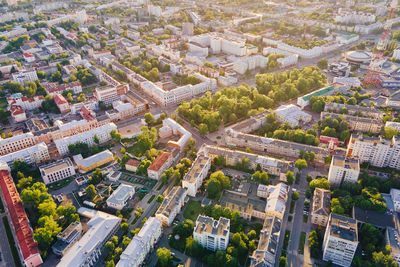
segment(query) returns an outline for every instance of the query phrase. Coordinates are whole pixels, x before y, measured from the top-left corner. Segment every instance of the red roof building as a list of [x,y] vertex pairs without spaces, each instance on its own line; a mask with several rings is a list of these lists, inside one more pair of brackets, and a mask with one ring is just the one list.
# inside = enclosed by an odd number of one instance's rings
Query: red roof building
[[158,180],[161,176],[162,172],[168,168],[172,163],[173,158],[170,152],[161,152],[154,160],[150,165],[147,170],[148,174],[149,177]]
[[58,94],[54,96],[54,100],[61,113],[65,113],[70,111],[70,107],[66,99],[62,95]]
[[338,147],[339,142],[338,138],[330,137],[321,135],[320,138],[320,143],[325,144],[327,144],[329,149],[334,149],[337,145]]
[[5,164],[0,165],[0,185],[11,221],[12,225],[14,229],[17,240],[18,246],[19,251],[22,256],[24,260],[24,265],[27,266],[33,267],[41,265],[43,261],[41,257],[36,243],[33,238],[33,232],[29,224],[29,221],[25,212],[18,192],[9,171],[9,167]]

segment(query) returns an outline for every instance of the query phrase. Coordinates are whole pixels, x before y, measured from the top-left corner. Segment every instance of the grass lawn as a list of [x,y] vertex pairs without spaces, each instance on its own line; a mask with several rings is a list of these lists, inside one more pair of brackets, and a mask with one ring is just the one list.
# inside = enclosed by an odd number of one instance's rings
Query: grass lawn
[[126,148],[126,150],[127,152],[132,154],[136,156],[141,156],[147,151],[144,148],[139,145],[139,144],[136,143],[131,146]]
[[302,255],[304,254],[304,250],[305,244],[306,234],[305,232],[301,232],[300,239],[299,247],[298,251],[300,255],[301,253]]
[[69,177],[69,178],[64,179],[60,181],[58,181],[48,185],[47,187],[51,190],[49,191],[57,190],[66,186],[72,182],[74,180],[73,177]]
[[285,233],[284,241],[283,245],[283,249],[286,250],[287,250],[289,240],[291,231],[290,230],[286,230]]
[[156,195],[152,195],[148,201],[146,202],[150,203],[154,200],[155,196]]
[[184,215],[183,213],[185,219],[189,219],[195,222],[198,216],[201,212],[202,210],[201,203],[197,201],[190,200],[187,205],[184,211]]
[[295,205],[295,201],[293,200],[291,200],[290,205],[290,211],[289,209],[290,214],[293,214]]

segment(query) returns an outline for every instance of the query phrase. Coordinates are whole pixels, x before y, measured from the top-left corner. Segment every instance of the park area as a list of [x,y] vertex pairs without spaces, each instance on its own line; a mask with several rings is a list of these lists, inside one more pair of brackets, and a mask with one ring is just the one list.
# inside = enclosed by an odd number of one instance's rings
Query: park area
[[185,219],[189,219],[195,222],[198,216],[202,211],[201,203],[197,201],[190,200],[186,206],[186,207],[183,214]]

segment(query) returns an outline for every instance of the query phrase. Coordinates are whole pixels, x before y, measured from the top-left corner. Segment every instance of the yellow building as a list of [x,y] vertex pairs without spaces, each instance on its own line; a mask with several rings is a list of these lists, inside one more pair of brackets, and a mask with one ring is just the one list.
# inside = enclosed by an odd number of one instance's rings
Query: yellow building
[[111,162],[114,160],[113,154],[109,150],[105,150],[89,157],[84,159],[83,158],[81,154],[77,155],[76,154],[73,158],[77,167],[81,173],[85,173],[90,171],[96,168]]

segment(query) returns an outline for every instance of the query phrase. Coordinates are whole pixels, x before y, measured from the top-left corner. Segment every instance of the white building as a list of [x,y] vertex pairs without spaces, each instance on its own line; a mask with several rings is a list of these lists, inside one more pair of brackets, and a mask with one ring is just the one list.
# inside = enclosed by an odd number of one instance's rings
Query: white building
[[50,160],[50,158],[47,145],[43,142],[33,146],[14,152],[1,156],[0,157],[0,161],[7,163],[8,165],[12,165],[14,161],[19,160],[25,162],[29,164],[33,164],[43,162],[47,160]]
[[168,141],[167,145],[170,146],[178,148],[181,152],[184,149],[187,143],[192,136],[192,134],[182,126],[174,120],[170,118],[167,118],[163,120],[163,126],[164,127],[160,128],[159,133],[160,137],[164,138],[173,135],[178,135],[181,137],[176,141],[172,140]]
[[358,238],[357,221],[354,219],[346,217],[331,213],[325,234],[323,243],[322,247],[323,251],[323,261],[332,261],[332,263],[340,266],[347,267],[351,266],[352,261],[358,245]]
[[361,81],[356,77],[334,77],[333,82],[334,83],[356,87],[362,86],[361,85]]
[[161,152],[154,160],[147,169],[148,177],[158,180],[161,178],[162,173],[172,165],[173,157],[171,153],[167,152]]
[[111,140],[110,132],[117,129],[117,126],[113,123],[109,123],[104,125],[85,132],[82,132],[75,135],[56,140],[54,142],[61,156],[69,153],[68,145],[75,144],[81,142],[88,144],[89,146],[96,145],[94,141],[96,135],[100,144]]
[[193,239],[199,243],[203,247],[207,249],[212,251],[221,250],[226,250],[228,245],[229,240],[230,226],[230,220],[221,216],[218,221],[213,219],[213,218],[201,215],[199,215],[196,222],[193,232]]
[[167,196],[164,199],[162,203],[158,209],[155,217],[161,220],[162,224],[166,226],[170,226],[176,216],[181,210],[184,204],[184,200],[187,195],[187,190],[179,186],[175,186],[169,191]]
[[12,75],[12,79],[16,82],[23,84],[24,84],[29,81],[34,82],[37,80],[38,80],[38,78],[35,70],[30,70],[32,71],[25,71],[14,73]]
[[123,252],[120,257],[119,261],[116,265],[116,267],[137,267],[141,266],[148,253],[154,248],[154,245],[160,237],[162,229],[162,223],[158,218],[154,217],[149,217],[137,235],[134,236],[128,246]]
[[347,151],[347,156],[360,159],[360,163],[367,162],[373,166],[380,167],[388,167],[396,169],[400,169],[400,137],[394,136],[390,141],[381,136],[379,137],[370,137],[359,135],[352,134],[348,144]]
[[24,149],[35,145],[34,135],[30,132],[29,132],[27,133],[26,133],[14,136],[4,139],[0,139],[0,155],[4,155]]
[[256,55],[254,56],[244,57],[244,58],[234,63],[233,68],[233,70],[242,75],[248,70],[253,70],[257,68],[264,68],[267,66],[268,62],[268,58],[260,55]]
[[373,14],[360,12],[356,12],[348,10],[341,8],[339,8],[338,13],[335,18],[335,22],[337,23],[348,24],[370,24],[375,23],[377,17]]
[[396,129],[399,133],[400,131],[400,123],[398,122],[393,122],[389,121],[385,123],[385,127],[390,127]]
[[191,42],[197,43],[205,47],[210,47],[212,52],[212,53],[216,54],[223,53],[238,56],[247,56],[246,40],[244,39],[217,33],[213,33],[208,33],[200,35],[193,36],[188,40]]
[[400,60],[400,47],[398,48],[397,48],[394,50],[392,58],[395,60]]
[[331,195],[330,190],[323,189],[319,188],[315,188],[313,195],[313,198],[311,212],[311,223],[315,225],[320,225],[318,226],[326,227],[327,224],[329,219],[330,211],[330,207]]
[[135,192],[135,188],[132,186],[124,184],[122,184],[118,186],[118,187],[110,196],[107,200],[106,202],[108,207],[113,208],[117,210],[122,210],[127,204],[130,199],[134,196]]
[[263,50],[263,55],[278,54],[282,54],[285,56],[282,58],[278,58],[277,61],[281,68],[282,67],[283,68],[291,66],[296,65],[298,61],[298,54],[291,53],[283,50],[271,47],[265,47]]
[[108,150],[103,151],[86,158],[83,158],[81,154],[80,154],[73,156],[73,159],[78,168],[80,172],[84,173],[111,162],[115,159],[114,158],[112,152]]
[[183,178],[182,183],[182,187],[187,189],[187,194],[190,196],[195,197],[198,189],[200,188],[203,182],[205,177],[206,177],[211,166],[211,158],[203,155],[198,155],[195,161],[193,162],[192,166]]
[[90,267],[95,265],[102,256],[102,252],[105,244],[118,230],[120,228],[121,218],[106,213],[85,208],[79,208],[78,214],[91,218],[87,224],[89,228],[79,241],[74,244],[62,258],[57,267]]
[[339,187],[345,182],[355,183],[358,179],[360,171],[359,160],[335,155],[332,158],[328,176],[328,179],[332,186]]
[[39,167],[40,173],[45,184],[53,183],[67,178],[72,176],[75,175],[75,169],[73,164],[70,158],[65,158],[50,164],[43,166]]
[[290,105],[282,105],[275,110],[275,113],[278,120],[284,123],[288,123],[291,127],[294,127],[299,126],[300,123],[307,123],[311,121],[313,116],[303,111],[298,107],[292,104],[288,104]]
[[43,96],[36,96],[29,98],[25,96],[20,96],[22,97],[17,96],[7,97],[7,101],[10,107],[16,105],[21,107],[24,111],[27,110],[35,110],[39,108],[44,100],[45,100]]
[[391,188],[390,193],[394,206],[396,212],[400,212],[400,191],[399,189]]

